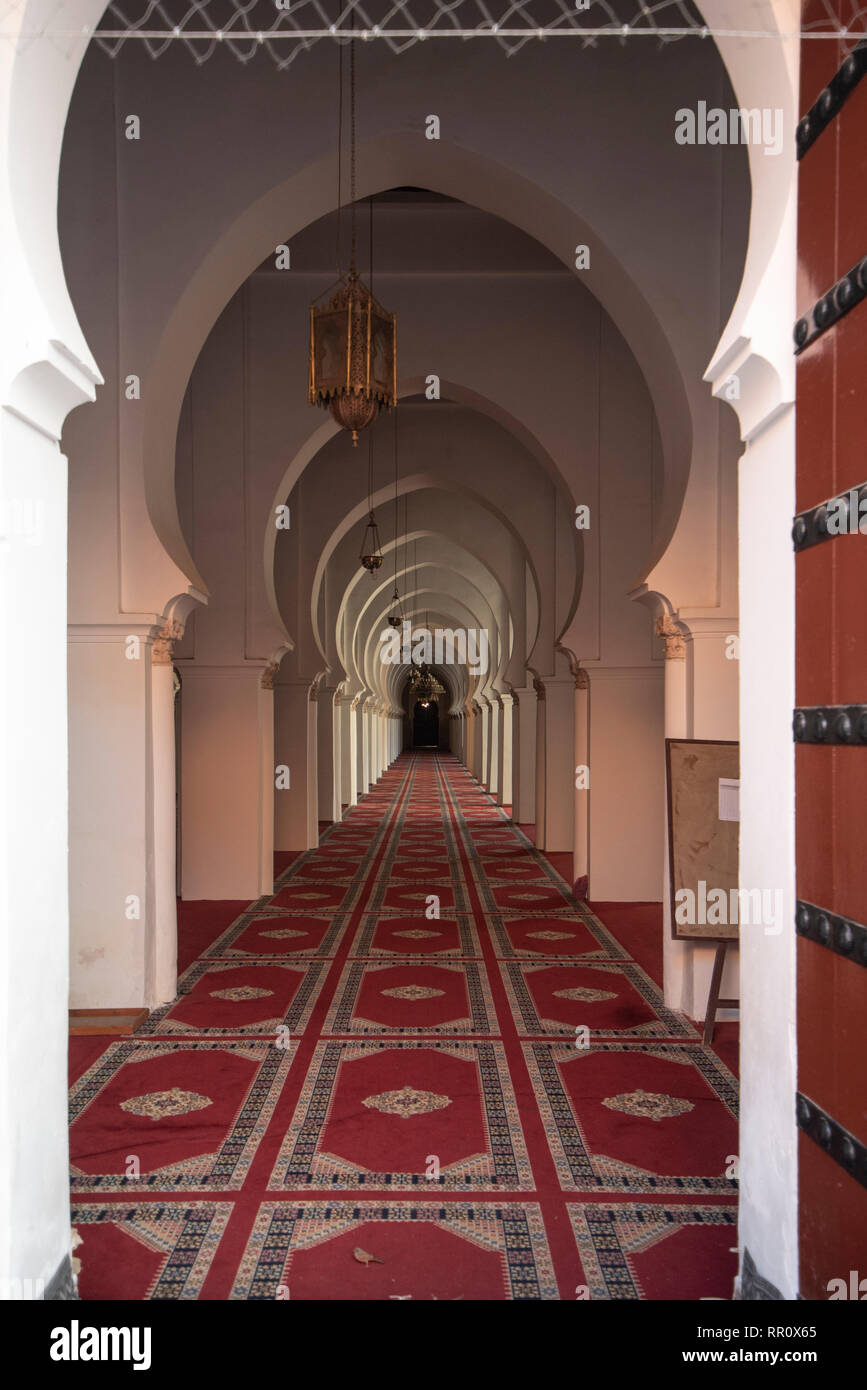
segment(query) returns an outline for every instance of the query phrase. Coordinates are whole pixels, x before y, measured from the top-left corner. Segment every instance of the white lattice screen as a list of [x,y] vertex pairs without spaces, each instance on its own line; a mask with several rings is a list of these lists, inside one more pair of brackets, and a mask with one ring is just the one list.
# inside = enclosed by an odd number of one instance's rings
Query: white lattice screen
[[[222,45],[244,64],[263,53],[279,68],[287,68],[300,53],[322,40],[347,41],[353,33],[366,41],[386,43],[395,53],[423,41],[495,41],[510,55],[529,42],[576,41],[583,45],[648,38],[661,43],[729,34],[760,39],[770,36],[759,30],[709,30],[697,8],[687,0],[660,0],[647,4],[624,0],[490,0],[343,0],[220,0],[119,0],[109,5],[93,40],[114,57],[128,42],[142,43],[155,59],[175,43],[183,44],[197,64],[205,62]],[[817,39],[842,38],[850,48],[867,35],[867,7],[858,7],[854,0],[844,27],[831,0],[823,0],[824,15],[805,26],[805,36]]]

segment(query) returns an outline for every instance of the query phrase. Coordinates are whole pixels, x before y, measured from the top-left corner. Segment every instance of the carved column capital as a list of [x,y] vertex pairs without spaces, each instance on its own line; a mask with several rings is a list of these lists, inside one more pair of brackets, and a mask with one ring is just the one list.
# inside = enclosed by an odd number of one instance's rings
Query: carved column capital
[[269,663],[262,672],[260,680],[260,685],[263,690],[273,690],[276,676],[279,669],[279,663]]
[[546,692],[545,691],[545,687],[541,679],[538,676],[533,678],[533,687],[539,701],[544,701]]
[[152,664],[157,665],[171,665],[173,657],[173,644],[182,637],[184,629],[183,624],[173,620],[165,622],[157,637],[153,640],[152,651]]
[[580,690],[585,690],[589,689],[590,683],[589,676],[587,672],[581,668],[577,668],[574,673],[574,681],[575,689]]
[[683,661],[686,657],[686,641],[682,631],[668,614],[663,614],[658,617],[655,624],[655,634],[663,639],[665,659]]

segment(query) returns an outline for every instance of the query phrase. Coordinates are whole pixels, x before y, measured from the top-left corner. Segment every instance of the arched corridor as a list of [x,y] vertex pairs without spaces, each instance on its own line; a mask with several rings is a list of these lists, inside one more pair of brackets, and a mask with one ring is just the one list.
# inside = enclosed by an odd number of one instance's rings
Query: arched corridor
[[0,991],[0,1297],[50,1301],[504,1300],[801,1305],[860,1298],[867,1280],[867,1067],[858,1043],[867,967],[867,870],[859,836],[867,805],[867,652],[858,605],[867,566],[861,387],[867,354],[862,132],[867,122],[867,28],[854,0],[731,0],[506,4],[347,0],[339,15],[317,0],[15,0],[2,22],[0,430]]

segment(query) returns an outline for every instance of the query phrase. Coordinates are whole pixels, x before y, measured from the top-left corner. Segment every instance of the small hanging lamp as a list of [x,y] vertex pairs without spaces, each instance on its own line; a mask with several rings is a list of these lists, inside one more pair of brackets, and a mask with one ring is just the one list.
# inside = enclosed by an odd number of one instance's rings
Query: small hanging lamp
[[[355,40],[350,43],[350,167],[351,249],[349,273],[344,276],[340,271],[338,250],[338,282],[310,307],[309,379],[308,402],[330,410],[335,422],[352,433],[353,446],[357,446],[359,432],[370,425],[382,409],[392,408],[396,400],[396,316],[383,308],[357,275],[356,262]],[[338,148],[338,247],[341,210],[340,148],[342,141],[342,55],[339,70],[340,92],[340,128]],[[371,279],[372,283],[372,201],[371,205]]]
[[401,611],[397,578],[398,548],[399,509],[398,500],[398,465],[397,442],[397,411],[395,409],[393,421],[394,467],[395,501],[394,550],[394,591],[392,597],[392,610],[387,619],[390,626],[394,629],[399,629],[403,622]]
[[369,514],[361,545],[360,556],[360,563],[373,577],[383,562],[380,539],[373,506],[374,465],[372,434],[369,438],[368,480],[368,496]]
[[383,557],[381,553],[378,528],[374,513],[371,509],[369,516],[362,543],[360,558],[361,564],[373,576],[383,563]]

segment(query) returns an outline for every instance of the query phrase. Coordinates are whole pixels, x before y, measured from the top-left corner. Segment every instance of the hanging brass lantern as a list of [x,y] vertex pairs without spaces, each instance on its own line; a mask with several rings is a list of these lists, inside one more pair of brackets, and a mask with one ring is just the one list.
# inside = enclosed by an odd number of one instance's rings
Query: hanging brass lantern
[[[349,86],[351,244],[348,275],[341,274],[340,237],[342,195],[340,154],[343,137],[343,68],[342,47],[338,48],[338,81],[339,99],[337,212],[338,216],[338,282],[310,308],[309,381],[308,402],[330,409],[335,422],[352,433],[353,446],[357,445],[359,431],[369,426],[382,409],[392,408],[396,400],[396,317],[384,309],[358,275],[356,257],[356,131],[355,42],[349,44],[350,75]],[[370,199],[370,283],[373,284],[373,203]]]
[[365,530],[361,548],[360,559],[362,565],[373,576],[383,563],[383,557],[381,553],[378,527],[375,520],[375,513],[371,510]]
[[380,305],[353,269],[339,282],[335,292],[310,306],[310,387],[306,396],[312,405],[331,410],[332,416],[343,429],[352,431],[353,445],[358,444],[358,433],[372,423],[382,409],[389,410],[397,398],[396,318]]
[[402,618],[400,614],[400,608],[399,593],[396,584],[392,597],[392,601],[395,605],[394,611],[387,616],[387,621],[390,626],[395,629],[399,629],[402,624]]
[[359,431],[371,424],[381,410],[393,407],[396,399],[396,317],[381,307],[354,270],[342,278],[333,294],[312,305],[310,311],[309,402],[328,409],[339,426],[352,432],[353,446],[357,445]]

